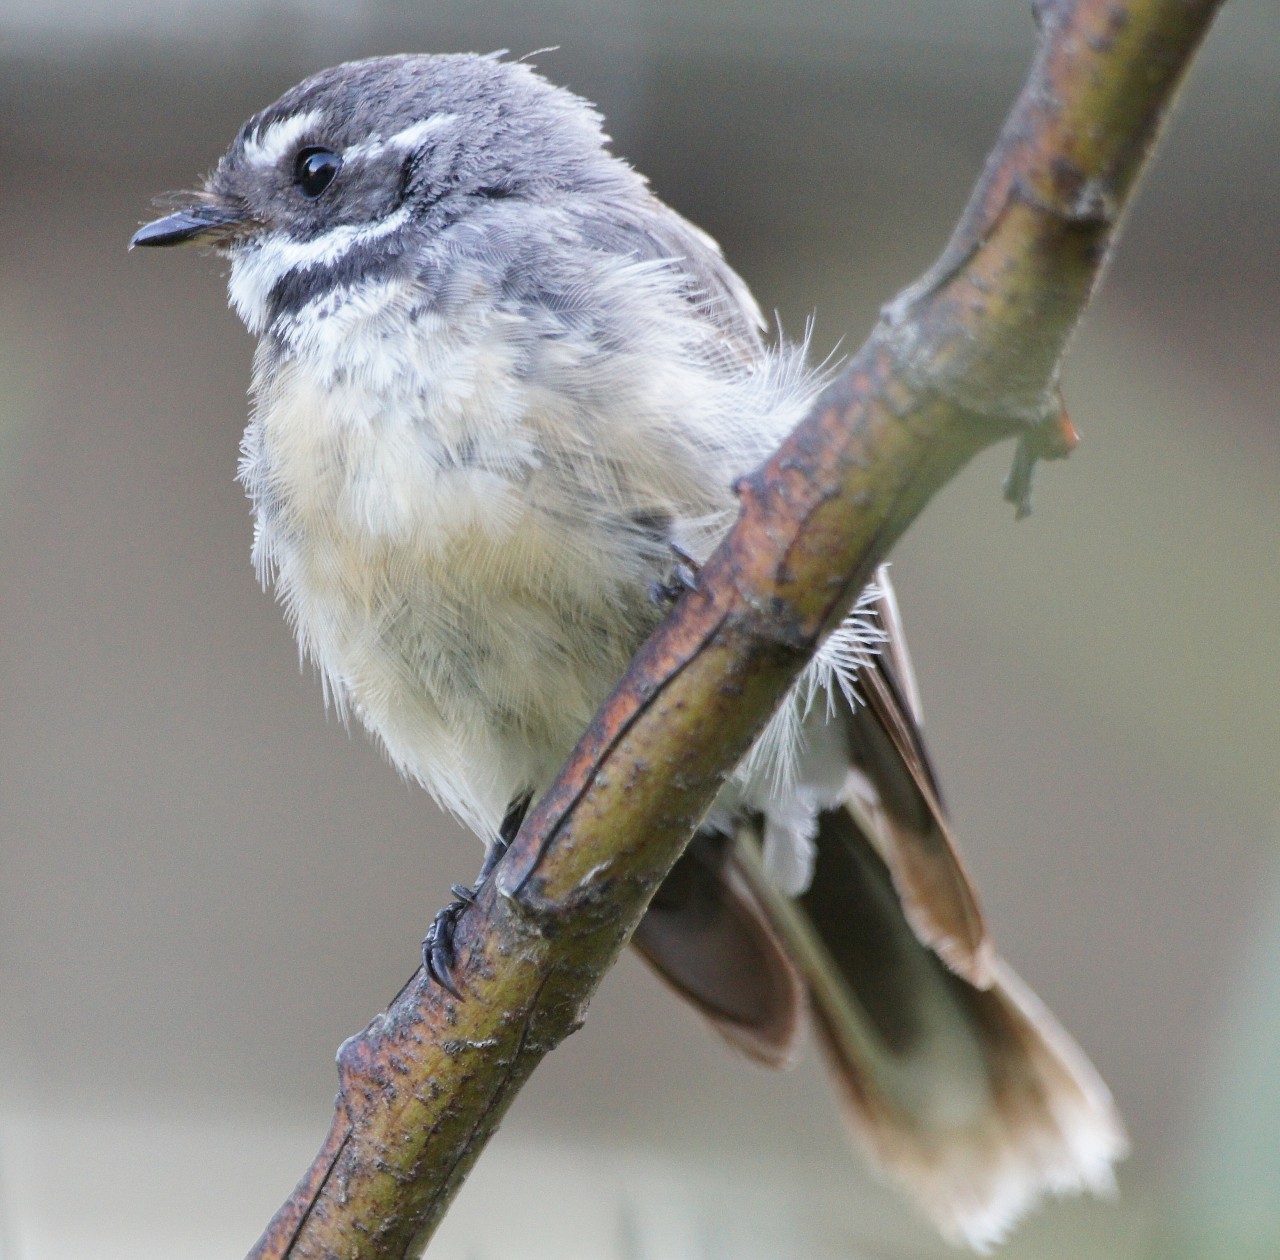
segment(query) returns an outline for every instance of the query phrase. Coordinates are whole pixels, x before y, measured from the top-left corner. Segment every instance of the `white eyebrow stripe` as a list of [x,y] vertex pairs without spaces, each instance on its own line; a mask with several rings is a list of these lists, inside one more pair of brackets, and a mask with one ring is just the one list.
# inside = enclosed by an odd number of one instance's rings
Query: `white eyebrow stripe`
[[342,152],[343,163],[375,159],[384,153],[387,147],[380,134],[374,133],[365,140],[350,146]]
[[231,304],[251,331],[256,334],[264,331],[268,314],[267,305],[272,289],[290,272],[331,264],[339,260],[351,249],[391,234],[409,220],[409,207],[403,206],[376,223],[338,225],[310,241],[289,241],[275,235],[265,239],[261,245],[233,256],[229,288]]
[[322,114],[318,109],[278,120],[246,141],[244,150],[247,161],[259,166],[273,166],[289,151],[299,138],[318,123]]
[[431,133],[448,126],[458,120],[458,114],[449,113],[436,115],[416,122],[390,137],[388,144],[402,150],[408,150],[414,148]]
[[457,121],[458,114],[440,114],[416,122],[385,139],[377,132],[364,140],[345,149],[342,154],[344,162],[375,160],[390,149],[405,151],[413,149],[431,133]]

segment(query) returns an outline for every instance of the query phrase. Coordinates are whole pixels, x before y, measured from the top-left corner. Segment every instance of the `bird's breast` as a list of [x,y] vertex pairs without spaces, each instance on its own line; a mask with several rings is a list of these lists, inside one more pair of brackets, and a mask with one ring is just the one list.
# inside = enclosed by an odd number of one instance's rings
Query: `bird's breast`
[[[241,475],[256,509],[255,562],[264,581],[273,581],[308,655],[319,664],[340,704],[346,702],[383,741],[394,759],[482,832],[515,794],[554,772],[657,615],[629,544],[608,512],[558,483],[567,461],[554,447],[554,402],[534,388],[518,393],[500,346],[474,346],[461,385],[455,353],[399,379],[313,372],[299,359],[274,365],[259,381],[257,406],[245,439]],[[433,369],[454,374],[453,384],[422,379]]]

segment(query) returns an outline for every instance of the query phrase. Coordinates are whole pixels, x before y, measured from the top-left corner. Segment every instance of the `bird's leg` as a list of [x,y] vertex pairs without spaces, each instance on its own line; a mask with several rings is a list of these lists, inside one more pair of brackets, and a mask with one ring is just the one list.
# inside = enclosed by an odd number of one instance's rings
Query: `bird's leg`
[[517,834],[529,807],[531,797],[526,793],[511,803],[502,823],[498,836],[488,848],[477,881],[471,886],[456,884],[450,888],[456,898],[437,913],[422,943],[423,966],[427,975],[456,998],[462,998],[452,974],[452,966],[455,960],[453,946],[456,923],[468,906],[473,904],[480,889],[498,864]]

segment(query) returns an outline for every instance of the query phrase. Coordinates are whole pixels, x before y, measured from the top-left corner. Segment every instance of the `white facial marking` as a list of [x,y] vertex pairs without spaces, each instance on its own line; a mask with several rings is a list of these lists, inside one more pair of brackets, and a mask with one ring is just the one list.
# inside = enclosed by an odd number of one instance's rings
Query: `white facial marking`
[[379,133],[374,133],[365,140],[351,146],[343,151],[344,162],[373,160],[381,156],[390,149],[407,152],[415,148],[430,134],[456,121],[458,116],[454,114],[441,114],[415,122],[386,139]]
[[229,291],[231,304],[251,332],[260,335],[266,328],[268,299],[274,286],[289,272],[333,263],[345,255],[350,249],[394,232],[409,219],[409,207],[402,206],[384,219],[373,223],[338,225],[310,241],[291,241],[276,232],[237,251],[232,261]]
[[391,136],[388,142],[391,146],[406,151],[414,148],[431,133],[457,121],[458,114],[439,114],[429,118],[418,121]]
[[352,145],[343,150],[342,155],[344,164],[350,164],[354,162],[373,160],[381,156],[386,150],[388,146],[381,135],[375,132],[363,141]]
[[321,116],[320,111],[313,110],[276,121],[265,129],[257,132],[245,142],[245,157],[250,163],[262,167],[270,167],[276,165],[301,137],[318,122]]

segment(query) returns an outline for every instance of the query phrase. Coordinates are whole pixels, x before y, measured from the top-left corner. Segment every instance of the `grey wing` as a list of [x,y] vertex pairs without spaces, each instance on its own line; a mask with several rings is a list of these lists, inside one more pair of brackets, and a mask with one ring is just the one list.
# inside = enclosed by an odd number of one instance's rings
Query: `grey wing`
[[598,212],[583,220],[584,230],[594,240],[613,252],[632,255],[639,261],[667,261],[680,270],[683,295],[720,329],[729,344],[740,354],[753,359],[763,352],[764,318],[746,282],[728,265],[715,239],[650,194],[642,200],[601,201]]

